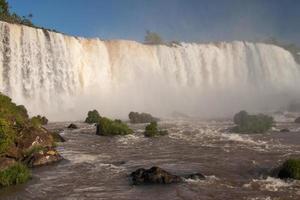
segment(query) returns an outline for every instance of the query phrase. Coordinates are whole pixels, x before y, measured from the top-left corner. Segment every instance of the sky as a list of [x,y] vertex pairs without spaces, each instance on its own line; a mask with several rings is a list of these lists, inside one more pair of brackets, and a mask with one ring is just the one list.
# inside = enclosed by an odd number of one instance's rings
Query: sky
[[272,37],[277,39],[286,43],[294,43],[300,46],[300,0],[8,0],[11,6],[11,10],[21,15],[33,14],[33,20],[34,24],[59,31],[71,35],[93,38],[96,37],[103,39],[125,39],[143,41],[147,29],[158,33],[166,41],[206,42],[213,41],[252,40],[261,40]]

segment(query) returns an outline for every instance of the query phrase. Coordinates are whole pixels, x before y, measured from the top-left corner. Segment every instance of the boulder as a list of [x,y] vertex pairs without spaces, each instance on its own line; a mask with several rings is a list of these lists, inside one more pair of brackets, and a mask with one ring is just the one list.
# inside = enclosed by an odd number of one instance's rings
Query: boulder
[[66,141],[60,134],[56,132],[53,132],[51,133],[54,140],[54,142],[65,142]]
[[286,132],[290,132],[290,130],[288,129],[281,129],[280,132],[285,133]]
[[185,179],[202,180],[206,179],[205,178],[205,176],[203,174],[199,173],[194,173],[196,174],[192,174],[184,176]]
[[37,167],[54,163],[55,162],[61,161],[63,159],[61,155],[53,148],[43,148],[45,149],[41,149],[34,152],[33,151],[31,155],[28,155],[24,161],[29,167]]
[[72,123],[66,128],[71,129],[78,129],[78,126]]
[[32,127],[31,128],[27,128],[23,129],[20,133],[20,136],[17,141],[17,147],[23,151],[25,151],[35,146],[51,147],[53,144],[54,140],[50,132],[43,128],[39,129],[36,129]]
[[134,185],[147,184],[166,184],[177,183],[182,181],[181,177],[174,175],[173,175],[166,171],[158,167],[153,167],[149,169],[148,169],[141,168],[131,173],[132,181]]

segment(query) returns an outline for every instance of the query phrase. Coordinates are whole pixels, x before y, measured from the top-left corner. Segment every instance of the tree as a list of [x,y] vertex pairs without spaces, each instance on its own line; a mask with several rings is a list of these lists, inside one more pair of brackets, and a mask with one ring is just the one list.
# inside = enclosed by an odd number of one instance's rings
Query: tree
[[0,14],[9,15],[9,6],[7,1],[5,0],[0,0]]
[[162,38],[160,37],[158,33],[152,32],[148,30],[146,32],[145,40],[144,38],[146,44],[162,44],[163,42]]

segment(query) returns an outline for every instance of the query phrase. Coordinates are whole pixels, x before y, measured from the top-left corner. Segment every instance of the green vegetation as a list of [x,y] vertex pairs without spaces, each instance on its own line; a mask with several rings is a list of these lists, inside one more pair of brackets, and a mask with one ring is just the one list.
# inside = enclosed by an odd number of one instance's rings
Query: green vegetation
[[48,124],[48,120],[47,118],[43,116],[38,115],[33,117],[32,116],[31,121],[34,127],[41,127],[39,126],[44,125]]
[[158,130],[158,127],[157,122],[151,122],[150,124],[145,127],[145,130],[144,135],[147,137],[153,137],[166,135],[169,133],[165,130]]
[[15,134],[13,129],[10,128],[9,123],[7,120],[0,118],[0,155],[6,152],[6,151],[13,143],[15,138]]
[[280,169],[279,174],[278,172],[278,177],[281,178],[288,178],[300,180],[300,159],[290,159],[286,161],[285,161],[281,168]]
[[31,174],[28,168],[25,166],[19,163],[16,164],[2,171],[0,171],[0,187],[11,186],[9,185],[20,184],[26,182],[31,176]]
[[147,123],[156,122],[160,120],[147,113],[130,112],[129,114],[129,118],[131,123]]
[[23,155],[24,153],[24,157],[29,157],[34,154],[44,150],[46,148],[40,145],[35,145],[33,146],[29,149],[24,152]]
[[97,135],[109,136],[120,135],[125,135],[132,134],[133,132],[126,124],[119,120],[113,120],[103,117],[98,120],[97,129]]
[[30,14],[27,16],[20,16],[15,13],[10,13],[9,9],[10,7],[7,1],[5,0],[0,0],[0,20],[10,23],[20,24],[28,26],[34,27],[33,22],[32,24],[31,19],[33,16],[34,15]]
[[239,133],[263,133],[269,130],[272,126],[273,122],[274,122],[272,117],[265,115],[261,114],[257,115],[250,115],[245,111],[241,111],[234,116],[234,122],[237,126],[233,128],[233,131]]
[[144,40],[146,44],[156,45],[158,44],[162,44],[164,43],[162,39],[159,35],[158,33],[152,32],[148,30],[147,29],[145,38]]
[[295,119],[295,123],[300,123],[300,117],[299,117]]
[[87,119],[86,117],[85,122],[90,124],[97,123],[101,117],[98,111],[96,110],[91,110],[93,111],[89,111],[88,114]]

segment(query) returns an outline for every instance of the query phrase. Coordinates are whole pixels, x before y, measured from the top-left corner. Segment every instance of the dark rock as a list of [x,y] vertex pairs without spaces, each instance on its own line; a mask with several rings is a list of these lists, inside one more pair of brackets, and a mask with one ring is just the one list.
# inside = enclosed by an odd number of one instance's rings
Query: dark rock
[[78,129],[78,126],[72,123],[68,126],[68,129]]
[[280,132],[284,132],[282,133],[286,132],[290,132],[290,130],[288,129],[281,129]]
[[25,163],[30,167],[37,167],[54,163],[62,160],[63,159],[61,155],[53,148],[45,148],[38,151],[34,152],[25,159],[24,162]]
[[300,123],[300,117],[299,117],[295,119],[295,123]]
[[177,183],[182,181],[182,178],[178,176],[170,174],[170,173],[158,167],[153,167],[149,169],[147,169],[141,168],[132,173],[131,174],[132,182],[134,185],[147,184],[166,184]]
[[21,131],[19,135],[21,135],[20,136],[17,141],[17,147],[23,151],[25,151],[35,146],[51,147],[52,146],[54,141],[52,136],[50,132],[45,129],[26,128]]
[[186,179],[200,180],[204,180],[205,178],[205,176],[199,173],[194,173],[196,174],[191,174],[183,177]]
[[51,133],[54,140],[54,142],[65,142],[66,141],[60,134],[56,132],[53,132]]

